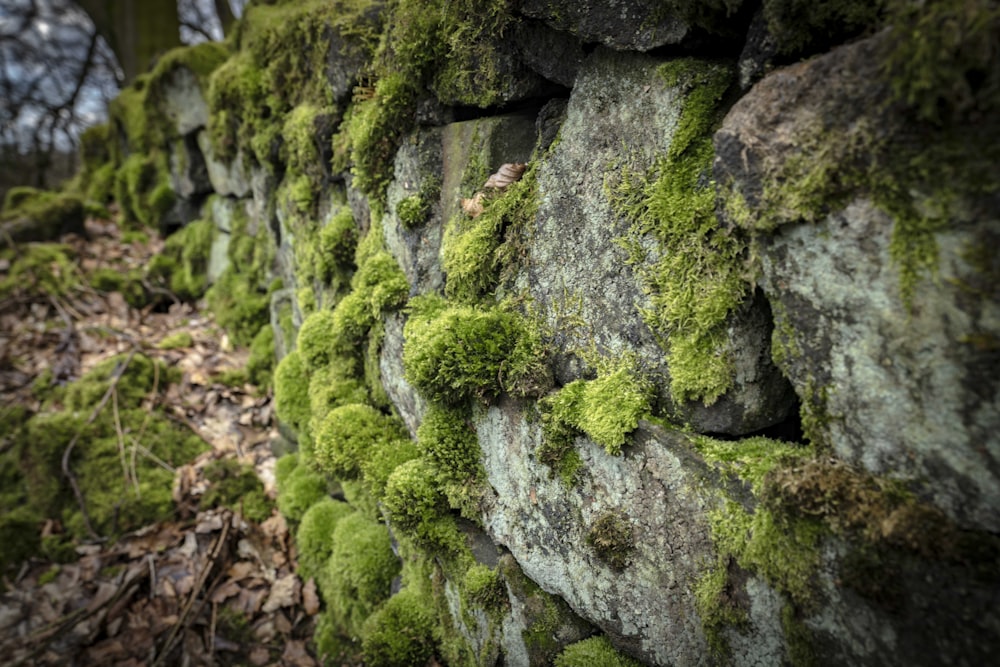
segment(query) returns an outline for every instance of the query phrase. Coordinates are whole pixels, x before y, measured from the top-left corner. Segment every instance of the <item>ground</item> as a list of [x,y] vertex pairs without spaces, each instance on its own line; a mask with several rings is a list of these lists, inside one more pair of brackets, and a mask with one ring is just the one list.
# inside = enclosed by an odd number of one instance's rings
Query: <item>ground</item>
[[[111,221],[92,218],[85,223],[89,239],[66,235],[60,245],[22,245],[0,258],[0,457],[5,477],[0,517],[5,542],[10,537],[29,547],[0,563],[0,653],[14,665],[274,665],[310,667],[318,664],[311,641],[319,605],[315,584],[298,578],[296,552],[288,526],[275,507],[272,403],[268,391],[244,383],[248,351],[235,348],[210,316],[192,305],[173,300],[165,289],[128,280],[130,269],[144,266],[163,245],[158,238],[124,232]],[[114,500],[113,512],[102,512],[101,501],[88,484],[100,439],[90,434],[106,423],[110,432],[112,473],[100,480]],[[160,423],[196,455],[185,461],[156,460],[151,425]],[[43,432],[39,424],[59,424],[59,416],[76,419],[77,437],[60,439],[55,431]],[[29,469],[39,475],[20,496],[12,495],[6,476],[12,469],[17,480]],[[163,503],[143,483],[155,470],[174,484],[157,484]],[[128,404],[134,399],[147,419],[138,427],[130,427]],[[144,370],[155,369],[153,384],[132,396]],[[53,489],[47,514],[38,508],[38,489]],[[34,462],[46,447],[55,453],[55,469]],[[86,384],[109,366],[117,369],[104,384]],[[71,477],[83,490],[83,501],[69,492]],[[29,256],[38,259],[29,270],[20,260]],[[64,471],[57,460],[65,454]]]

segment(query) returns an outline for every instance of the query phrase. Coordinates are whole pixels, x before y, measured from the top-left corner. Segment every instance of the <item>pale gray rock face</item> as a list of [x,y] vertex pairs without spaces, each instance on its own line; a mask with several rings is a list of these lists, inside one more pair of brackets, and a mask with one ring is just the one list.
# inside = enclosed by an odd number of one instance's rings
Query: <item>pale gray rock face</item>
[[[801,223],[803,213],[791,207],[771,207],[769,225],[778,227],[772,235],[761,234],[762,286],[775,309],[777,330],[786,338],[783,368],[804,402],[814,403],[817,419],[810,435],[831,446],[837,455],[872,472],[905,480],[959,523],[996,532],[1000,529],[1000,364],[993,341],[1000,339],[1000,301],[990,278],[997,270],[973,261],[978,247],[995,247],[1000,236],[1000,218],[995,200],[955,200],[948,203],[945,222],[933,238],[939,259],[936,271],[917,280],[911,308],[903,301],[899,265],[889,253],[894,228],[903,223],[889,214],[862,185],[847,191],[829,214],[809,214],[813,222]],[[864,139],[904,143],[912,130],[883,104],[890,91],[879,74],[878,49],[884,34],[773,73],[761,81],[733,108],[716,137],[716,180],[746,198],[750,226],[761,215],[767,187],[790,165],[802,164],[804,146],[815,146],[818,120],[840,145]],[[941,209],[931,194],[907,189],[919,211]]]
[[597,42],[618,50],[646,51],[663,45],[680,43],[691,29],[675,16],[665,10],[663,2],[656,0],[607,0],[603,1],[577,0],[526,0],[519,6],[522,13],[531,17],[541,19],[557,30],[569,32],[584,42]]
[[[394,167],[395,178],[388,188],[386,196],[388,213],[383,222],[384,236],[387,248],[401,266],[414,293],[440,292],[443,288],[443,277],[438,259],[443,227],[439,193],[440,176],[442,169],[441,144],[441,129],[420,131],[404,142],[396,156]],[[411,197],[426,199],[427,212],[425,221],[411,229],[401,222],[397,210],[399,203]]]
[[171,144],[169,167],[172,189],[181,198],[190,199],[213,192],[204,158],[194,135],[189,134]]
[[416,438],[416,432],[428,407],[426,402],[405,379],[403,361],[403,334],[404,316],[399,313],[391,313],[384,318],[385,336],[380,350],[379,365],[383,386],[412,437]]
[[977,348],[975,341],[986,332],[1000,335],[1000,304],[994,299],[978,300],[962,287],[977,283],[977,270],[963,257],[981,238],[995,244],[1000,238],[1000,217],[993,215],[938,235],[940,258],[939,278],[920,283],[912,313],[903,305],[899,292],[899,275],[888,254],[893,219],[862,198],[817,224],[783,226],[768,243],[764,258],[764,289],[781,304],[782,319],[777,326],[791,326],[798,352],[785,364],[796,385],[804,390],[811,376],[815,388],[826,387],[825,417],[821,433],[838,455],[875,473],[910,479],[948,515],[968,524],[994,531],[1000,528],[1000,373],[995,354]]
[[[564,385],[585,373],[577,353],[593,344],[610,355],[636,352],[654,379],[661,397],[670,405],[668,367],[663,349],[644,321],[639,310],[649,305],[637,275],[625,262],[627,254],[614,240],[626,233],[626,223],[614,212],[604,187],[606,173],[624,159],[640,172],[652,165],[657,156],[667,153],[684,99],[679,89],[667,86],[655,70],[663,62],[641,55],[625,54],[599,49],[583,66],[571,96],[558,143],[542,162],[539,173],[539,208],[535,224],[528,234],[530,240],[529,257],[515,287],[527,288],[537,308],[556,333],[555,375]],[[672,407],[699,431],[735,434],[747,433],[783,421],[793,404],[790,389],[770,360],[770,320],[763,302],[751,299],[729,318],[729,346],[734,364],[734,387],[709,408],[697,402]],[[573,320],[585,322],[581,327],[567,324]]]
[[163,83],[163,104],[162,108],[167,117],[172,120],[178,135],[184,136],[206,126],[209,118],[209,108],[195,74],[185,67],[176,67],[166,78]]
[[197,133],[197,143],[201,151],[208,174],[208,178],[214,191],[219,194],[241,198],[249,195],[251,191],[251,184],[244,163],[242,150],[238,151],[232,162],[227,164],[216,159],[207,131],[203,130]]

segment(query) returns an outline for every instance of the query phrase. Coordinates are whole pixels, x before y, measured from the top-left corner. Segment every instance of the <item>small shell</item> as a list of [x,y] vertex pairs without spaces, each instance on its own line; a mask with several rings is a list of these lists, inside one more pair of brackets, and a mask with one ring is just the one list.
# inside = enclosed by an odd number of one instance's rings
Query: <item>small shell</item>
[[483,187],[488,188],[502,189],[519,180],[526,169],[526,163],[505,163],[499,167],[496,173],[490,176]]
[[483,200],[484,196],[482,192],[478,192],[471,198],[461,200],[461,206],[464,212],[472,218],[475,218],[484,212]]

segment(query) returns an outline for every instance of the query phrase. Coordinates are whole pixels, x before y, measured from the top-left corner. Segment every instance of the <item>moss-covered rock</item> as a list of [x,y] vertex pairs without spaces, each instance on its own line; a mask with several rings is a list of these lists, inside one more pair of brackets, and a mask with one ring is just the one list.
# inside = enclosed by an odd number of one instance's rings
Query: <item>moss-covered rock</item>
[[333,538],[336,527],[341,520],[355,511],[347,503],[324,496],[312,505],[301,517],[301,521],[295,533],[296,544],[298,551],[298,572],[303,579],[320,576],[333,550]]
[[78,194],[52,192],[23,186],[11,188],[7,191],[0,217],[0,226],[5,238],[17,242],[33,242],[56,241],[60,235],[67,233],[85,234],[83,225],[86,211],[83,200]]
[[606,636],[597,636],[580,641],[567,647],[558,656],[552,664],[556,667],[583,667],[591,665],[605,665],[609,667],[639,667],[641,663],[630,657],[619,652],[611,643]]
[[403,667],[425,663],[435,653],[435,620],[432,610],[432,601],[427,599],[411,588],[406,588],[395,595],[366,620],[362,629],[362,646],[365,664],[380,667]]

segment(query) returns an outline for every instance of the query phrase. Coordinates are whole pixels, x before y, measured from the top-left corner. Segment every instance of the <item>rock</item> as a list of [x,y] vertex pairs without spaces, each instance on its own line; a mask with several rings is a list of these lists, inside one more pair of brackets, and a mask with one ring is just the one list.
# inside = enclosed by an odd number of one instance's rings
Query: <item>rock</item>
[[646,51],[669,44],[678,44],[688,35],[690,28],[677,17],[664,10],[663,3],[656,0],[617,0],[613,2],[598,2],[566,0],[525,0],[519,8],[524,15],[542,20],[556,30],[569,32],[584,42],[597,42],[618,50]]
[[[413,293],[440,292],[443,288],[443,277],[438,259],[443,225],[441,210],[442,133],[440,129],[418,131],[403,143],[396,156],[394,168],[395,178],[386,191],[387,215],[383,220],[384,237],[387,248],[403,269]],[[406,211],[405,220],[400,220],[400,205],[405,201],[402,208]]]
[[525,20],[515,26],[514,38],[521,56],[526,65],[548,80],[568,88],[572,87],[581,64],[586,56],[583,46],[579,39],[569,33],[557,31],[538,21]]
[[174,67],[160,83],[161,88],[162,110],[173,123],[177,134],[182,137],[208,125],[209,109],[196,75],[186,67]]
[[428,407],[427,402],[418,394],[413,386],[406,380],[403,362],[403,326],[405,322],[403,315],[399,313],[391,313],[384,318],[385,335],[379,354],[379,368],[384,389],[392,402],[412,437],[416,437],[416,432]]
[[217,194],[232,196],[239,198],[246,197],[250,192],[251,188],[244,163],[242,149],[238,150],[232,162],[228,165],[216,160],[214,150],[207,132],[203,130],[197,133],[197,143],[203,156],[212,188]]
[[[702,664],[708,652],[690,585],[714,554],[706,513],[712,502],[700,494],[698,478],[706,471],[680,435],[672,435],[654,427],[641,426],[634,446],[625,457],[613,457],[584,437],[575,444],[587,472],[570,489],[534,456],[541,439],[539,424],[529,424],[512,401],[504,401],[485,411],[476,421],[488,482],[496,492],[484,512],[484,527],[497,543],[509,549],[526,576],[565,601],[578,614],[599,626],[619,647],[651,664]],[[634,544],[627,567],[617,570],[605,563],[587,543],[588,527],[609,511],[624,514],[631,528]]]
[[779,54],[777,41],[771,33],[763,9],[758,9],[751,21],[744,46],[738,61],[739,85],[742,90],[746,91],[772,69]]
[[324,30],[323,38],[328,44],[325,73],[332,97],[338,102],[345,102],[350,96],[361,72],[371,59],[370,47],[366,43],[365,31],[369,30],[376,35],[381,26],[381,19],[384,3],[380,1],[369,2],[362,13],[352,19],[350,29],[338,29],[328,25]]
[[[1000,235],[996,195],[983,197],[963,188],[969,178],[997,172],[995,162],[964,173],[960,162],[933,182],[922,181],[905,156],[959,155],[964,163],[978,159],[981,137],[996,136],[995,120],[971,129],[966,150],[951,142],[958,129],[940,133],[906,123],[906,114],[885,104],[890,92],[879,70],[879,50],[883,34],[770,74],[731,110],[716,138],[716,172],[733,223],[758,230],[763,269],[761,284],[776,311],[777,355],[806,408],[806,433],[844,459],[875,473],[903,480],[963,525],[1000,531],[1000,361],[996,353],[1000,332],[1000,300],[992,283],[997,264],[980,249],[995,248]],[[929,265],[913,254],[922,250],[935,260]],[[932,231],[919,234],[913,224],[927,224]],[[931,223],[920,219],[927,215],[942,215]],[[893,168],[892,159],[902,159],[903,168]]]
[[[669,371],[662,346],[643,320],[639,309],[650,305],[634,269],[626,264],[627,254],[614,240],[626,234],[626,225],[612,207],[604,184],[612,165],[625,161],[641,173],[668,150],[684,98],[679,88],[669,87],[656,71],[661,62],[645,56],[600,49],[584,64],[572,93],[558,143],[543,160],[539,172],[539,208],[524,269],[516,287],[527,289],[537,310],[556,334],[555,378],[564,385],[587,372],[576,352],[595,346],[604,353],[618,355],[631,351],[639,355],[657,384],[660,395],[697,430],[737,434],[751,432],[783,420],[793,405],[788,385],[770,361],[770,319],[752,299],[730,317],[727,349],[732,351],[734,386],[709,408],[698,402],[676,405],[669,394]],[[586,322],[582,327],[567,326],[566,319]]]
[[192,199],[210,193],[213,189],[203,155],[194,134],[189,134],[172,143],[169,161],[170,178],[173,191],[181,198]]
[[293,305],[295,301],[295,291],[292,287],[275,291],[271,296],[270,309],[270,321],[274,333],[276,362],[284,358],[287,354],[295,349],[295,339],[296,329],[286,325],[291,323],[291,316]]

